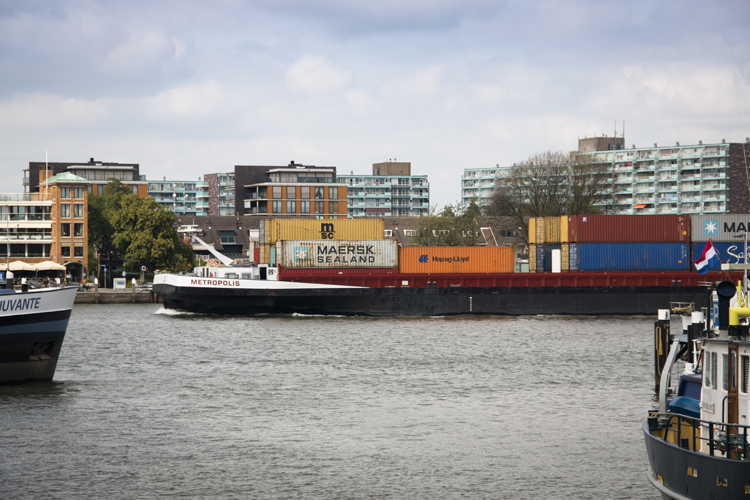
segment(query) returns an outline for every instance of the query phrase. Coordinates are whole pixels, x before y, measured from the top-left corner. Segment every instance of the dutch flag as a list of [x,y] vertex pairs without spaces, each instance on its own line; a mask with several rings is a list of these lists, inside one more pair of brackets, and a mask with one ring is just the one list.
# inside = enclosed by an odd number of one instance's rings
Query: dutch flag
[[711,241],[709,240],[706,245],[700,259],[693,262],[699,274],[706,274],[711,267],[720,265],[721,261]]

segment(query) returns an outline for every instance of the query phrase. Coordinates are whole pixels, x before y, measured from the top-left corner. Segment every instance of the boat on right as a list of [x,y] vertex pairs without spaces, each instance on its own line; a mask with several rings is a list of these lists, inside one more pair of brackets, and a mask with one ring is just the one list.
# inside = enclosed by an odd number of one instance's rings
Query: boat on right
[[[750,317],[747,294],[740,283],[725,281],[707,286],[711,307],[696,312],[694,304],[672,304],[670,309],[660,310],[654,329],[655,384],[659,397],[658,409],[651,411],[642,425],[650,467],[648,478],[665,499],[685,500],[712,499],[750,499],[750,393],[750,329],[746,318]],[[678,314],[682,320],[682,332],[671,333],[672,314]],[[673,385],[672,374],[682,367],[682,372]]]

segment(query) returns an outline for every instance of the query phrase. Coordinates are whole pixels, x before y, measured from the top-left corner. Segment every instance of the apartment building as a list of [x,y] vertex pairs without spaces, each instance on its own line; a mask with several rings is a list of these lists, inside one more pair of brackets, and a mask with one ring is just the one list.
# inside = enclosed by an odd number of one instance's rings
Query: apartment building
[[167,180],[164,177],[163,181],[149,181],[148,186],[148,195],[157,201],[159,204],[172,211],[177,215],[194,216],[205,216],[209,215],[209,182],[200,180],[196,181],[181,181]]
[[242,186],[244,214],[266,217],[287,217],[302,216],[322,218],[346,218],[346,185],[337,181],[336,167],[305,166],[291,162],[287,167],[257,167],[251,170],[246,166],[242,175],[238,175],[238,170],[235,170],[236,179],[251,174],[253,181]]
[[726,143],[723,139],[721,143],[682,145],[678,142],[673,146],[659,146],[624,149],[583,153],[609,169],[611,185],[607,190],[605,199],[599,204],[606,213],[623,214],[685,214],[750,213],[747,167],[750,154],[750,141],[744,143]]
[[503,173],[513,167],[501,167],[497,164],[494,168],[468,168],[464,170],[461,180],[461,202],[465,206],[475,199],[483,214],[485,213],[491,202],[499,178],[502,177]]
[[412,175],[410,162],[389,161],[372,164],[372,175],[355,175],[353,171],[348,175],[339,175],[337,180],[347,186],[347,213],[349,217],[397,217],[424,216],[429,214],[429,184],[427,175]]
[[129,187],[137,194],[142,197],[148,196],[148,185],[145,175],[140,175],[138,163],[122,163],[95,161],[93,157],[87,162],[72,163],[68,162],[29,162],[29,167],[23,170],[24,174],[23,183],[25,192],[32,193],[39,192],[40,179],[66,172],[89,181],[87,189],[92,194],[98,194],[105,185],[112,179],[120,180],[124,185]]
[[88,201],[90,181],[67,172],[63,172],[51,177],[51,170],[46,172],[50,177],[43,177],[41,183],[36,186],[42,189],[34,193],[0,195],[0,260],[5,261],[9,257],[11,261],[20,260],[31,264],[50,261],[66,266],[68,273],[81,280],[85,277],[88,255]]
[[235,172],[226,172],[222,173],[216,173],[206,174],[202,177],[208,182],[208,215],[236,215],[236,206],[235,202],[236,184]]

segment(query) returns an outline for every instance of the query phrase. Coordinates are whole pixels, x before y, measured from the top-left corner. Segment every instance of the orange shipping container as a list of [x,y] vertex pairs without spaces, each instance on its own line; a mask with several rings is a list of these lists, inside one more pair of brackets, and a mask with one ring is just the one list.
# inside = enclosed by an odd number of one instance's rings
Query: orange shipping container
[[513,247],[401,247],[399,251],[399,269],[401,273],[408,274],[443,273],[509,273],[514,272],[515,262],[515,251]]

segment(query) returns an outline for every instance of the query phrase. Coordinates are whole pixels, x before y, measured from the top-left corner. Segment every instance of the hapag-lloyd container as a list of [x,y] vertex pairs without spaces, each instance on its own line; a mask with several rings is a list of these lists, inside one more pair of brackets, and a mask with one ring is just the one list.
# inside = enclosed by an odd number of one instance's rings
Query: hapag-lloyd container
[[437,273],[512,273],[515,269],[515,251],[513,247],[401,247],[399,251],[399,269],[401,273],[412,274]]
[[274,244],[278,241],[294,240],[298,241],[363,240],[384,240],[384,219],[280,219],[264,219],[260,228],[261,242]]
[[582,243],[653,243],[690,242],[690,221],[688,215],[581,215],[568,217],[569,242]]
[[396,268],[398,264],[398,244],[396,240],[344,240],[340,241],[277,241],[277,253],[280,265],[284,268]]
[[[744,264],[747,251],[744,249],[745,245],[744,239],[737,238],[734,242],[713,242],[713,245],[722,263],[733,264]],[[692,262],[700,259],[706,246],[706,242],[694,242],[692,249]],[[709,270],[716,271],[720,271],[720,265],[716,265],[709,268]],[[691,262],[691,269],[695,269],[693,263]],[[748,245],[750,248],[750,240]]]
[[695,215],[690,217],[691,221],[692,237],[693,241],[703,241],[704,243],[710,239],[714,242],[735,242],[744,241],[742,237],[745,233],[750,232],[750,214],[728,214],[724,215],[718,214],[713,215]]
[[570,270],[586,272],[599,271],[689,271],[692,267],[689,245],[685,243],[580,243],[578,244],[570,244]]

